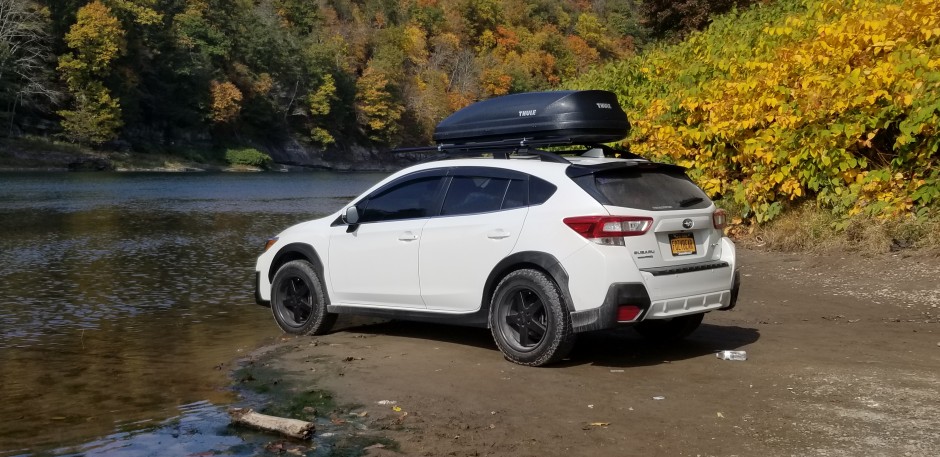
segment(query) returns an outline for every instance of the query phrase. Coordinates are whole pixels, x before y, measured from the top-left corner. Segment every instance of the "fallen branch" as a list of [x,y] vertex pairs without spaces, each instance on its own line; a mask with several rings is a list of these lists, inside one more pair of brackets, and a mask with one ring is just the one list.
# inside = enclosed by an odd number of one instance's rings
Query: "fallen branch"
[[311,438],[315,429],[315,423],[300,420],[273,416],[257,413],[250,409],[232,408],[228,411],[233,423],[249,426],[262,430],[275,432],[290,437],[305,440]]

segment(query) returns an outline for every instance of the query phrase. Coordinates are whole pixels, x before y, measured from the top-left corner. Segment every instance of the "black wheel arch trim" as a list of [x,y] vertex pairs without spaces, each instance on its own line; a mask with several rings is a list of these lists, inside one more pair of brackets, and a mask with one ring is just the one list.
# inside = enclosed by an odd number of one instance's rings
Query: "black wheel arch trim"
[[564,305],[569,313],[573,310],[572,299],[569,289],[569,278],[568,274],[562,265],[553,255],[538,251],[523,251],[511,255],[505,258],[494,267],[486,280],[481,300],[481,310],[488,317],[491,299],[496,287],[501,279],[511,272],[529,265],[534,266],[547,273],[558,287],[564,301]]
[[618,306],[622,304],[630,304],[642,308],[640,313],[634,321],[640,321],[648,311],[651,301],[646,287],[640,283],[615,283],[610,285],[604,300],[600,307],[571,313],[573,331],[576,333],[613,328],[621,325],[617,319]]
[[[269,270],[267,274],[269,282],[273,280],[274,276],[279,268],[288,262],[295,260],[305,260],[311,263],[315,271],[319,276],[323,290],[324,300],[328,306],[330,301],[324,280],[324,266],[319,256],[316,251],[311,245],[303,243],[291,243],[281,248],[274,257]],[[260,301],[260,295],[256,298]]]

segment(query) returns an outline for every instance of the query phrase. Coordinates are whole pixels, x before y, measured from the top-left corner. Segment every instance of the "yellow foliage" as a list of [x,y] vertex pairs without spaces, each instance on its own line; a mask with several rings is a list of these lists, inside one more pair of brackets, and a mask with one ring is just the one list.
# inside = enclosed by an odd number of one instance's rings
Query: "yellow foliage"
[[403,108],[392,95],[393,87],[389,77],[369,65],[365,70],[362,76],[357,82],[356,105],[357,113],[360,123],[366,126],[368,136],[375,141],[386,142],[393,142],[398,134],[397,123],[403,112]]
[[488,96],[498,96],[508,94],[512,80],[511,76],[504,74],[498,69],[491,68],[484,70],[481,81],[483,92]]
[[780,0],[779,10],[759,9],[718,21],[705,33],[695,34],[679,45],[654,49],[637,60],[602,69],[577,82],[582,87],[605,87],[619,92],[634,126],[629,142],[634,152],[654,159],[670,161],[692,168],[692,176],[712,195],[727,195],[750,208],[759,222],[775,217],[785,202],[811,196],[845,214],[866,212],[894,218],[940,199],[918,190],[923,186],[940,186],[930,168],[937,166],[940,126],[940,1],[933,0]]
[[112,61],[124,54],[126,43],[124,38],[125,33],[118,19],[112,15],[111,10],[99,1],[95,1],[79,9],[76,22],[65,36],[65,41],[69,48],[75,51],[74,55],[70,54],[64,55],[60,60],[59,70],[65,75],[66,82],[73,87],[83,84],[88,78],[105,74],[110,71]]
[[155,0],[105,0],[114,10],[125,11],[133,17],[134,22],[143,25],[154,25],[159,23],[163,18],[162,14],[158,13],[154,8],[155,4]]
[[243,96],[242,92],[231,82],[222,82],[212,81],[210,85],[211,105],[211,120],[215,123],[227,123],[236,119],[240,113]]

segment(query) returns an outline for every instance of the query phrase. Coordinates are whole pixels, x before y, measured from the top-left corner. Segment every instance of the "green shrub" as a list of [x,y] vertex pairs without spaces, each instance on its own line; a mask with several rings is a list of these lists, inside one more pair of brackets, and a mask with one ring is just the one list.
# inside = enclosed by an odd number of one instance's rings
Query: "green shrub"
[[265,168],[273,160],[269,155],[257,150],[253,148],[242,148],[240,149],[228,149],[225,154],[226,159],[230,165],[241,165]]

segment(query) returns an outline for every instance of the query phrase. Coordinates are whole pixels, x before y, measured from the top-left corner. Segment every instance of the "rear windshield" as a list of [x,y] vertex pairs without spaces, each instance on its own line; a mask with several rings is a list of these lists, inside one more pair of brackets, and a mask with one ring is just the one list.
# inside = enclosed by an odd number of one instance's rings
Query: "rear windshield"
[[661,211],[683,209],[698,209],[708,207],[711,203],[706,194],[685,175],[680,168],[659,166],[650,168],[644,167],[620,168],[612,170],[599,171],[595,173],[575,178],[579,185],[603,204],[608,205],[655,211]]

